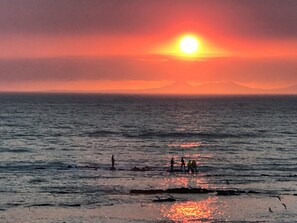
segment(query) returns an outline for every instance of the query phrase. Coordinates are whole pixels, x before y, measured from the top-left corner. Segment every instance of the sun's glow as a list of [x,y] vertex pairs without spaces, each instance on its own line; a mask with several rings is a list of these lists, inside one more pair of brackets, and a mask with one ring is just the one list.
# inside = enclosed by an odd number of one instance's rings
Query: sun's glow
[[156,45],[156,47],[152,49],[152,54],[159,54],[174,57],[181,60],[199,60],[199,58],[204,58],[221,57],[230,56],[230,54],[224,49],[218,46],[214,43],[202,36],[198,34],[192,33],[183,33],[185,34],[178,35],[169,39],[164,40],[164,42],[160,42],[160,45]]
[[183,53],[188,54],[193,54],[197,52],[198,50],[199,44],[197,38],[196,38],[193,36],[187,35],[189,36],[185,36],[181,38],[180,44],[180,48]]

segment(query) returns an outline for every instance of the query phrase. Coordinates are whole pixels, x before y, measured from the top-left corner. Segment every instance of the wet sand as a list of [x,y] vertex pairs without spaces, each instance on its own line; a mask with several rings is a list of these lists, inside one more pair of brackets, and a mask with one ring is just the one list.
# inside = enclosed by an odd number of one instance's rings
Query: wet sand
[[151,195],[145,196],[139,196],[139,202],[136,194],[131,196],[135,199],[129,204],[125,203],[121,204],[112,204],[104,206],[93,206],[69,207],[65,208],[57,207],[46,207],[38,206],[27,208],[22,207],[10,208],[9,210],[0,212],[0,221],[4,223],[9,221],[26,223],[37,222],[43,223],[56,222],[112,222],[116,223],[123,222],[180,222],[184,223],[197,222],[293,222],[297,215],[296,211],[297,205],[297,196],[291,195],[280,195],[281,200],[271,195],[251,195],[229,196],[217,196],[213,194],[205,195],[175,195],[177,202],[165,203],[155,203],[151,201],[156,197]]

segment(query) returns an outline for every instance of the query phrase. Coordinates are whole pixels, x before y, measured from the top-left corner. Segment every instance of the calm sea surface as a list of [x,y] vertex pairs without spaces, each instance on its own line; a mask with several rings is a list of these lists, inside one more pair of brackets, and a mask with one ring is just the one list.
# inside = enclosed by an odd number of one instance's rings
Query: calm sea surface
[[[229,188],[244,190],[251,190],[259,192],[251,206],[257,204],[260,199],[279,195],[289,200],[294,198],[297,193],[297,96],[205,96],[201,97],[181,96],[133,96],[66,94],[0,94],[0,222],[20,222],[25,217],[14,213],[23,210],[41,208],[49,211],[58,209],[69,210],[83,209],[87,210],[118,205],[150,205],[154,196],[128,194],[131,189],[163,189],[177,187],[201,187],[210,189]],[[225,207],[214,209],[212,204],[219,206],[218,196],[210,195],[199,201],[199,194],[191,197],[178,195],[178,203],[160,206],[160,221],[185,222],[193,220],[200,222],[233,220],[239,221],[250,220],[247,216],[228,216],[222,213]],[[290,211],[289,207],[284,211],[279,207],[271,207],[274,213],[268,213],[268,205],[257,215],[257,219],[268,221],[297,221],[296,209]],[[198,166],[198,174],[181,173],[167,173],[173,156],[178,170],[182,156],[187,160],[196,159]],[[178,207],[174,206],[184,202],[189,206],[194,202],[200,202],[203,207],[207,209],[208,215],[178,215]],[[61,216],[61,222],[87,222],[87,220],[73,216],[71,219]],[[40,216],[39,220],[31,222],[57,222],[54,216]],[[115,156],[116,171],[109,171],[111,154]],[[89,222],[111,222],[112,217],[100,217]],[[149,171],[141,172],[130,171],[134,167],[149,167]],[[114,219],[114,222],[135,222],[128,216],[124,219]],[[249,195],[240,195],[242,200],[250,201]],[[233,207],[232,211],[244,212]]]

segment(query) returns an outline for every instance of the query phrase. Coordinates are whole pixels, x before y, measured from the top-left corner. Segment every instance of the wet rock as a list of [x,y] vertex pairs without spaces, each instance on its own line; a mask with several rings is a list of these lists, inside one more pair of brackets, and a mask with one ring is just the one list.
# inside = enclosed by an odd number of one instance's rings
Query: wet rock
[[82,205],[80,204],[70,204],[67,206],[72,207],[80,207]]
[[130,190],[130,193],[135,194],[156,194],[165,193],[165,191],[160,189],[152,189],[148,190]]
[[201,188],[188,188],[183,187],[179,188],[170,188],[165,190],[159,189],[139,190],[131,190],[130,193],[135,194],[160,194],[164,193],[177,194],[199,194],[216,193],[216,195],[221,196],[231,196],[244,194],[253,193],[258,194],[259,192],[254,191],[250,191],[230,190],[216,190]]
[[153,202],[174,202],[177,200],[171,197],[169,198],[162,198],[154,199]]
[[212,193],[215,191],[202,188],[187,188],[184,187],[180,188],[171,188],[164,190],[159,189],[141,190],[131,190],[130,193],[145,194],[154,194],[167,193],[184,194],[199,194]]
[[200,194],[211,193],[215,192],[212,190],[201,188],[187,188],[184,187],[180,188],[170,188],[164,191],[167,193],[171,193],[186,194]]
[[222,196],[230,196],[239,195],[242,193],[240,191],[234,190],[225,190],[227,191],[222,190],[221,191],[217,191],[217,194],[215,195]]
[[177,172],[188,172],[188,171],[177,169],[172,169],[174,170],[169,170],[166,172],[172,172],[170,173]]
[[247,194],[260,194],[260,192],[256,191],[246,191]]
[[135,166],[135,167],[132,168],[131,171],[148,171],[151,169],[148,167],[139,168]]
[[45,167],[39,166],[34,168],[36,169],[40,170],[38,169],[42,170],[47,169]]

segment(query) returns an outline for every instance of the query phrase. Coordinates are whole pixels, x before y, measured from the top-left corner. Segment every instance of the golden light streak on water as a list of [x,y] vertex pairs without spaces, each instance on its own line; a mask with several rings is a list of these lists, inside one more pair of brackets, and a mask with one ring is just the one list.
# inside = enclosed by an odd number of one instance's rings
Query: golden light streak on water
[[223,214],[218,210],[217,201],[218,198],[214,197],[210,197],[206,199],[199,201],[192,201],[180,202],[176,203],[169,207],[164,205],[161,209],[163,216],[173,221],[185,223],[193,222],[205,222],[206,219],[217,219],[217,217]]

